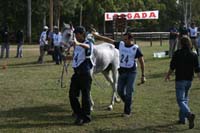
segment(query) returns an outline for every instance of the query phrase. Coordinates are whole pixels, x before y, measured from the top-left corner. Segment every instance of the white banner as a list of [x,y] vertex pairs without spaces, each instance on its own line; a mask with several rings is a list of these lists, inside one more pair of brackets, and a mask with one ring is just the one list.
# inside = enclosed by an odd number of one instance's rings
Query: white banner
[[111,21],[113,20],[113,16],[117,15],[120,16],[126,16],[126,17],[127,20],[131,20],[138,19],[136,20],[141,19],[158,19],[159,17],[159,11],[157,10],[153,11],[149,11],[135,12],[106,12],[105,15],[105,21]]

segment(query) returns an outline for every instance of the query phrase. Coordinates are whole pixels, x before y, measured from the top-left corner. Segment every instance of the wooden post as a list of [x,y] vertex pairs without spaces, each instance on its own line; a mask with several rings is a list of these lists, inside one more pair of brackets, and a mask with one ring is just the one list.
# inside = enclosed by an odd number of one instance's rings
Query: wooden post
[[50,0],[50,5],[49,18],[50,30],[52,33],[53,29],[53,0]]
[[150,35],[150,45],[152,48],[152,32]]
[[31,13],[32,15],[31,10],[31,0],[26,1],[28,2],[28,12],[27,17],[28,21],[27,25],[28,31],[27,35],[29,44],[31,44],[32,41],[31,36],[31,24],[32,26],[31,21]]
[[82,26],[82,14],[83,6],[81,4],[80,11],[80,26]]
[[162,46],[162,34],[160,34],[160,46]]

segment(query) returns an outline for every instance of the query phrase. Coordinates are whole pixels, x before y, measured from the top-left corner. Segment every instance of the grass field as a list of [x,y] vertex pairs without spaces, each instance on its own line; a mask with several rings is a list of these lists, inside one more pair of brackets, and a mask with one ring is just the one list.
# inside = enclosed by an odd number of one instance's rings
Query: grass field
[[[71,66],[69,69],[69,73],[66,77],[65,82],[67,86],[66,88],[60,88],[60,86],[57,82],[60,76],[62,67],[61,65],[54,65],[50,56],[45,56],[45,64],[36,64],[39,52],[37,51],[38,45],[25,45],[24,50],[24,57],[20,59],[14,58],[16,46],[12,46],[11,57],[8,59],[0,59],[0,133],[4,132],[19,133],[28,133],[32,132],[39,133],[47,133],[51,132],[56,133],[68,132],[73,133],[85,133],[89,132],[106,133],[114,132],[112,133],[155,132],[200,132],[200,91],[199,80],[195,77],[190,95],[190,106],[192,110],[196,115],[195,128],[191,130],[188,129],[188,125],[179,125],[175,124],[178,117],[178,109],[175,98],[174,77],[173,75],[170,82],[165,82],[164,78],[169,66],[170,58],[165,58],[159,59],[153,58],[153,52],[158,51],[163,51],[168,50],[168,42],[166,41],[161,48],[157,42],[153,42],[153,46],[151,48],[148,42],[138,42],[144,54],[146,66],[145,74],[148,81],[144,85],[137,86],[140,78],[140,69],[138,66],[138,75],[133,101],[133,115],[129,118],[120,117],[123,111],[123,103],[115,104],[113,111],[106,111],[107,106],[110,102],[111,94],[111,88],[101,74],[97,74],[92,86],[92,93],[95,104],[94,110],[92,113],[92,121],[90,124],[82,126],[77,126],[73,125],[74,118],[71,115],[72,111],[69,102],[68,95],[70,79],[72,72]],[[7,63],[7,69],[2,69],[2,66]],[[102,84],[100,86],[96,84]]]

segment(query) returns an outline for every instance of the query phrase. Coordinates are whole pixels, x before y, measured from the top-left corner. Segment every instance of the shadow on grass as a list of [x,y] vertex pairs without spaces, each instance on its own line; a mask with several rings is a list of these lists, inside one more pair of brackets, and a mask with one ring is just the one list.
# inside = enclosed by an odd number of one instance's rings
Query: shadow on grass
[[167,73],[155,73],[147,75],[147,78],[162,78],[163,80],[163,82],[166,74]]
[[[53,65],[55,64],[51,64],[50,65],[50,60],[49,62],[45,62],[44,64],[40,64],[36,61],[31,61],[33,62],[28,62],[20,63],[16,64],[18,63],[14,64],[9,64],[8,67],[13,68],[19,68],[32,67],[39,67],[37,66],[42,67]],[[52,63],[52,60],[51,62]]]
[[73,122],[74,118],[69,114],[68,116],[67,113],[68,111],[70,114],[70,111],[62,107],[67,107],[67,105],[46,105],[48,106],[32,107],[18,108],[6,111],[0,111],[0,120],[1,118],[0,125],[0,129],[19,128],[42,128],[54,126],[68,126],[73,124]]
[[164,61],[169,60],[171,59],[167,57],[161,58],[154,58],[153,56],[149,58],[145,58],[145,62],[153,62],[156,61],[154,62],[160,61]]
[[166,132],[183,132],[188,130],[187,128],[181,129],[176,127],[178,126],[175,122],[173,123],[174,122],[171,123],[162,125],[148,126],[140,128],[135,128],[133,127],[125,129],[113,130],[96,129],[94,132],[97,133],[135,133],[133,132],[140,133],[148,133],[146,132],[151,133]]

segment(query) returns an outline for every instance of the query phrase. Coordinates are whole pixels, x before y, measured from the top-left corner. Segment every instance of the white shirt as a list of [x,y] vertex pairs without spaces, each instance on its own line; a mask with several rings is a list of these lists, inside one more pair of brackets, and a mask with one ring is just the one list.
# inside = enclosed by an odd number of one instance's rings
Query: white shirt
[[40,45],[40,46],[44,46],[44,45],[48,44],[47,37],[47,31],[43,31],[40,36],[40,41],[39,39]]
[[54,46],[61,46],[60,41],[61,43],[62,36],[60,32],[58,34],[54,33],[53,36],[53,42]]
[[190,30],[189,34],[190,32],[190,37],[197,37],[198,28],[197,27],[191,28],[193,27],[189,27],[189,32]]
[[85,61],[85,59],[90,59],[93,65],[93,62],[91,58],[92,58],[93,48],[93,44],[91,43],[88,44],[87,41],[83,42],[87,44],[90,45],[90,48],[88,49],[92,50],[90,52],[92,53],[88,56],[86,56],[86,49],[80,46],[75,46],[73,60],[72,66],[73,68],[77,68],[79,65]]

